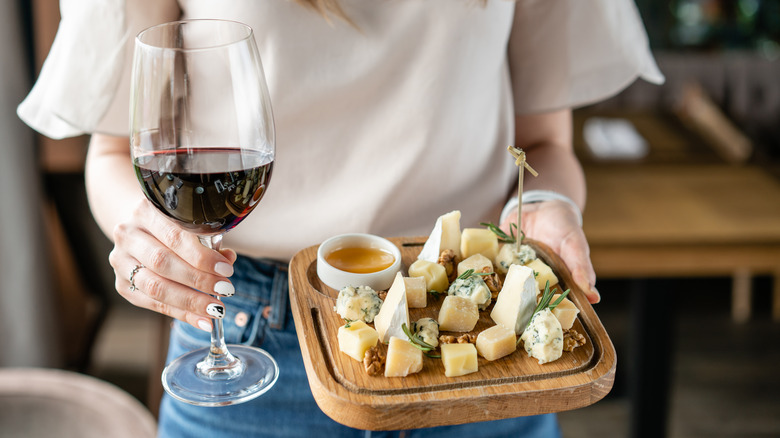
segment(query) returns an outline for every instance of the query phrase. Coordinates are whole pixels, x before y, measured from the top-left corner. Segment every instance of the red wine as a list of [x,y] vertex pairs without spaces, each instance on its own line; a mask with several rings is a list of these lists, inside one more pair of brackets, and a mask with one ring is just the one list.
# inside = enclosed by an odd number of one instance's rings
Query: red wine
[[257,204],[265,193],[273,168],[273,157],[261,152],[227,148],[191,148],[166,151],[157,151],[136,157],[134,161],[135,172],[148,199],[163,213],[198,234],[210,234],[226,231],[236,226]]

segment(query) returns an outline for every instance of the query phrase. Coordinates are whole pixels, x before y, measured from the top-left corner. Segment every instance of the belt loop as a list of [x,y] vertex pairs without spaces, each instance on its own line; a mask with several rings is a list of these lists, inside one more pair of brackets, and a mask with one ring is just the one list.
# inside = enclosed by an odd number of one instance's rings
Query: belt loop
[[277,330],[284,329],[287,310],[288,298],[288,275],[286,271],[277,267],[274,273],[274,277],[272,286],[271,303],[272,307],[269,322],[270,327]]

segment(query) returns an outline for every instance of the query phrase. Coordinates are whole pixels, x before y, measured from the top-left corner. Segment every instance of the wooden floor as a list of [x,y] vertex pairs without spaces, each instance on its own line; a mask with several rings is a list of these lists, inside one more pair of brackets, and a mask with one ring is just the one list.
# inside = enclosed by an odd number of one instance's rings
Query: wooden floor
[[[649,287],[657,288],[659,299],[664,299],[674,308],[672,321],[657,321],[657,324],[672,324],[672,384],[670,394],[667,436],[673,438],[725,438],[780,437],[780,324],[772,323],[769,311],[771,284],[768,278],[756,278],[753,307],[754,315],[748,323],[734,324],[730,318],[730,278],[704,280],[653,280]],[[597,437],[628,437],[630,428],[629,382],[630,378],[630,304],[627,281],[606,279],[598,284],[603,300],[596,308],[616,347],[618,354],[618,367],[614,389],[605,399],[587,408],[559,414],[559,418],[564,438]],[[151,341],[156,322],[149,313],[120,305],[112,312],[95,351],[93,371],[97,376],[118,384],[145,403],[147,394],[148,362],[152,356]]]

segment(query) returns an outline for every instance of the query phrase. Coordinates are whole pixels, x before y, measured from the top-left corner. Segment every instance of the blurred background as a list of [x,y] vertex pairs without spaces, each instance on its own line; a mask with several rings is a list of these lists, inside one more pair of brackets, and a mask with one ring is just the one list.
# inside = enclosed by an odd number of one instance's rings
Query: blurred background
[[[559,415],[565,437],[780,437],[780,432],[780,318],[780,0],[637,0],[658,63],[667,80],[663,87],[637,82],[610,100],[575,111],[575,147],[585,167],[589,198],[584,220],[603,302],[595,306],[615,345],[619,359],[614,387],[605,399],[589,407]],[[35,134],[16,117],[15,110],[32,85],[58,28],[59,6],[56,0],[0,0],[0,58],[2,62],[0,85],[0,215],[0,368],[40,367],[71,371],[115,385],[155,416],[162,389],[159,381],[169,320],[129,305],[114,292],[114,277],[107,260],[111,246],[90,215],[82,177],[87,137],[55,141]]]

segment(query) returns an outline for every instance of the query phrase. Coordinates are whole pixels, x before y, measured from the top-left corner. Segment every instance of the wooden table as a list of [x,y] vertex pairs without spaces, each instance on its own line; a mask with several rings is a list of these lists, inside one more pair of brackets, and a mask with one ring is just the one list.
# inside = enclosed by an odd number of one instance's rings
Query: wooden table
[[[712,149],[686,130],[670,116],[656,113],[598,113],[578,110],[575,114],[575,149],[582,160],[588,185],[588,198],[584,218],[584,228],[590,244],[592,261],[598,278],[631,278],[631,322],[629,386],[631,401],[630,436],[635,437],[665,437],[672,358],[668,343],[672,338],[673,314],[649,281],[658,278],[729,276],[733,277],[732,300],[732,317],[737,321],[747,321],[751,312],[751,277],[757,274],[768,274],[774,277],[772,316],[780,321],[780,178],[758,164],[738,165],[724,163]],[[640,161],[626,162],[599,161],[589,154],[581,136],[583,122],[590,116],[624,117],[631,121],[650,146],[649,154]]]
[[743,321],[750,317],[751,304],[750,277],[756,274],[769,274],[775,277],[772,316],[780,320],[780,244],[780,181],[757,166],[734,166],[723,164],[658,164],[660,165],[588,166],[586,172],[588,187],[588,203],[584,215],[585,231],[590,243],[595,270],[601,278],[617,277],[628,278],[699,276],[732,276],[734,281],[732,314],[735,320]]

